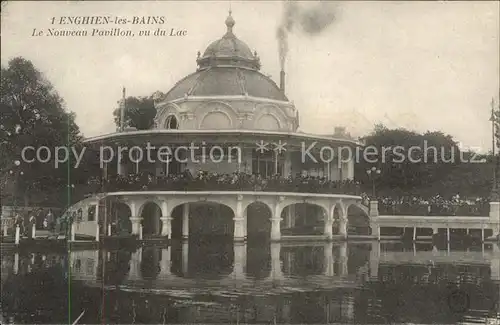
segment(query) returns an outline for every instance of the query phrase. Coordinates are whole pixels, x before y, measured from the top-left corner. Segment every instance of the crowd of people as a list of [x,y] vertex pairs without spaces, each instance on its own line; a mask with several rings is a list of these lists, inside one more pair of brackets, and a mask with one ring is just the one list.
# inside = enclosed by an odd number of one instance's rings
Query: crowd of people
[[25,214],[17,212],[14,217],[14,227],[19,226],[21,234],[26,236],[31,237],[32,233],[32,228],[34,224],[36,229],[42,229],[50,231],[53,231],[55,227],[56,219],[51,209],[46,212],[41,209],[37,209]]
[[[148,173],[124,175],[117,175],[104,181],[99,178],[90,179],[91,192],[100,192],[138,190],[160,190],[199,191],[210,190],[221,191],[225,190],[283,192],[292,192],[361,195],[363,205],[369,206],[370,196],[362,191],[359,183],[351,180],[339,181],[330,181],[323,177],[318,177],[298,175],[286,178],[276,175],[266,178],[260,175],[237,172],[229,174],[224,174],[201,171],[194,176],[188,171],[178,174],[172,174],[162,177],[156,177]],[[379,215],[420,215],[429,216],[436,215],[488,216],[489,207],[488,198],[463,198],[457,194],[449,197],[438,195],[426,198],[419,196],[388,196],[378,197],[379,205]]]
[[297,175],[296,177],[284,177],[277,175],[265,178],[260,175],[237,172],[227,174],[215,173],[200,171],[194,176],[188,171],[178,174],[172,174],[162,177],[156,177],[148,173],[126,175],[117,175],[108,179],[103,181],[97,178],[91,179],[89,183],[92,192],[106,191],[147,190],[203,191],[208,190],[222,191],[226,190],[288,192],[322,193],[329,194],[345,194],[360,195],[360,184],[352,180],[338,181],[330,181],[323,177],[318,177]]
[[472,198],[463,198],[458,194],[448,197],[444,197],[440,195],[436,195],[428,198],[424,198],[419,196],[389,197],[383,197],[379,198],[379,213],[387,215],[419,215],[430,216],[434,215],[439,216],[487,216],[489,211],[489,202],[487,198],[480,197]]

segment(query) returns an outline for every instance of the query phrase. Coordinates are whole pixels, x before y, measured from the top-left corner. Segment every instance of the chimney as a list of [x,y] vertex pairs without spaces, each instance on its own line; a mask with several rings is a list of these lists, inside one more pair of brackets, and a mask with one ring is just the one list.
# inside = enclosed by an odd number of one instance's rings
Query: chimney
[[345,135],[346,129],[345,127],[340,127],[338,126],[334,128],[334,136],[336,136],[341,137]]
[[280,75],[280,88],[283,93],[284,95],[285,93],[285,74],[284,70],[281,70]]

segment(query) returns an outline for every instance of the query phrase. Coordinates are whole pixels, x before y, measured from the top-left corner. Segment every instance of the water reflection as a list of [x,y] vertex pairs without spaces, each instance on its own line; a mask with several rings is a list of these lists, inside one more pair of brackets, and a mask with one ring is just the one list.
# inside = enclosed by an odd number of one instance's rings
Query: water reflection
[[[17,322],[45,322],[50,315],[52,322],[66,322],[77,317],[81,310],[86,310],[83,323],[234,323],[238,322],[315,323],[385,323],[391,322],[455,323],[467,318],[482,319],[499,316],[496,304],[500,296],[500,251],[497,244],[493,244],[457,249],[436,247],[431,244],[415,244],[367,242],[361,243],[323,243],[302,245],[279,243],[253,245],[225,243],[201,244],[194,242],[179,242],[167,247],[143,246],[133,250],[71,250],[68,255],[52,254],[2,254],[2,286],[3,312]],[[62,316],[48,312],[49,305],[57,305]]]

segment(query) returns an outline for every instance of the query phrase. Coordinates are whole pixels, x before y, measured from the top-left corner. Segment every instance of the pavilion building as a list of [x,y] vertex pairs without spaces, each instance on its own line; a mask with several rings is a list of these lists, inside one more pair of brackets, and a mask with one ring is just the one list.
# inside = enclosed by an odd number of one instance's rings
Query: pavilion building
[[[87,146],[97,151],[104,146],[114,148],[113,154],[106,150],[104,178],[147,173],[151,183],[180,174],[195,176],[201,171],[218,174],[251,175],[265,180],[270,178],[289,179],[306,176],[320,178],[322,183],[348,183],[354,179],[354,159],[351,154],[362,144],[346,136],[344,130],[336,129],[337,136],[321,136],[299,132],[299,111],[285,94],[285,71],[280,72],[280,87],[269,77],[262,73],[259,56],[233,34],[235,22],[230,13],[225,22],[226,31],[222,38],[211,43],[202,54],[198,52],[196,70],[176,83],[167,93],[155,93],[155,106],[157,110],[154,127],[148,130],[136,130],[123,125],[118,132],[89,138],[85,141]],[[270,218],[271,238],[277,240],[281,238],[280,228],[292,228],[295,224],[295,205],[299,204],[313,206],[312,210],[304,210],[303,214],[316,215],[314,224],[323,223],[321,233],[332,239],[334,222],[339,235],[345,236],[347,229],[347,210],[350,205],[361,207],[361,197],[353,189],[348,193],[336,186],[333,191],[304,191],[290,186],[285,189],[264,190],[260,188],[218,191],[217,186],[192,193],[185,190],[179,192],[157,184],[154,191],[128,187],[103,190],[98,199],[89,198],[81,202],[81,206],[92,205],[109,206],[104,203],[109,200],[127,204],[128,210],[111,209],[115,215],[129,215],[131,233],[142,237],[142,232],[169,237],[176,233],[175,208],[182,206],[182,236],[187,237],[190,230],[187,221],[201,203],[213,202],[220,206],[213,211],[214,216],[223,215],[220,205],[226,206],[235,223],[220,230],[223,234],[233,232],[236,239],[246,239],[250,220],[246,208],[263,203]],[[120,216],[112,217],[106,207],[106,211],[95,211],[90,221],[101,224],[98,230],[81,230],[90,234],[97,232],[108,234],[115,231],[107,228]],[[138,148],[145,148],[147,144],[153,158],[150,162]],[[153,221],[145,221],[143,214],[156,215]],[[117,155],[119,146],[130,149]],[[83,211],[81,219],[88,221],[87,212]],[[211,232],[216,231],[208,226],[201,226]],[[284,213],[285,222],[281,222],[281,213]],[[154,207],[144,210],[150,202]]]

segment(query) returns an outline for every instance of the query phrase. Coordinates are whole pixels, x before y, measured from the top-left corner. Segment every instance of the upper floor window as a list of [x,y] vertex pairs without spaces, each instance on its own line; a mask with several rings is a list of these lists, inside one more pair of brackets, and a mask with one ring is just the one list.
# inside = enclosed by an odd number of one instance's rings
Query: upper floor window
[[165,125],[166,129],[178,129],[178,122],[175,116],[173,115],[171,115],[167,117]]
[[88,220],[86,221],[94,221],[95,219],[96,207],[97,206],[93,205],[88,208]]

